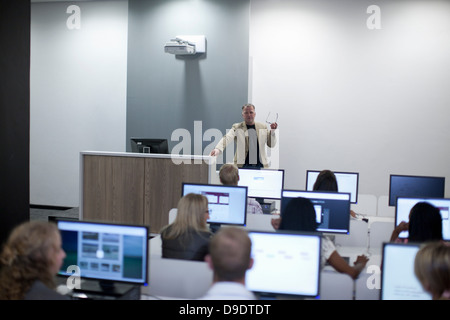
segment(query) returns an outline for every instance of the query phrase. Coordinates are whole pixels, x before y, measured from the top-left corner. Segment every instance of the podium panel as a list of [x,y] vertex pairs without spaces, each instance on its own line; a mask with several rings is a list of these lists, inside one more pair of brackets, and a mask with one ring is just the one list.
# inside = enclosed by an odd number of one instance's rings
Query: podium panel
[[81,167],[80,218],[87,220],[92,220],[134,224],[144,224],[150,226],[150,233],[159,233],[162,227],[168,224],[168,213],[171,209],[176,207],[181,196],[181,190],[182,182],[205,183],[210,183],[211,174],[215,168],[215,164],[211,165],[211,157],[151,154],[90,152],[82,152],[80,162]]

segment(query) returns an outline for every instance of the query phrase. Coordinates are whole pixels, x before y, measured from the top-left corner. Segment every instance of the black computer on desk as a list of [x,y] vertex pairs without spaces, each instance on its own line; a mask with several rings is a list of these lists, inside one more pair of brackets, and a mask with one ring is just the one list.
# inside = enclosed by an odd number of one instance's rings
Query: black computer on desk
[[132,137],[134,138],[130,138],[131,148],[132,152],[137,153],[144,153],[165,154],[169,154],[168,141],[167,139],[144,138]]
[[281,218],[283,215],[284,210],[291,199],[300,197],[309,199],[313,205],[316,213],[317,231],[325,233],[348,234],[350,233],[350,193],[327,192],[317,191],[283,190],[283,194],[281,202]]
[[262,299],[293,298],[311,298],[318,299],[320,292],[321,236],[317,233],[286,232],[282,231],[274,232],[249,231],[249,236],[252,242],[251,256],[254,260],[252,268],[247,271],[246,276],[246,288],[254,293]]
[[275,208],[275,201],[270,200],[280,200],[282,191],[284,187],[284,175],[285,171],[282,169],[256,169],[240,168],[238,172],[239,176],[238,186],[248,186],[248,197],[255,198],[260,204],[265,214],[270,214]]
[[219,185],[211,184],[189,183],[182,183],[182,197],[190,193],[200,194],[204,196],[208,199],[209,218],[206,222],[210,225],[210,229],[214,232],[218,230],[223,223],[225,225],[246,226],[247,198],[248,191],[247,187],[239,186]]
[[445,177],[425,176],[399,175],[394,174],[390,175],[389,188],[389,206],[395,206],[398,197],[418,197],[439,198],[443,198],[445,193]]
[[148,244],[149,230],[148,226],[118,224],[99,222],[64,220],[57,220],[56,222],[61,233],[62,247],[66,254],[66,257],[58,275],[66,278],[67,287],[71,289],[73,298],[82,297],[90,299],[140,299],[140,287],[147,285],[148,277],[149,246]]

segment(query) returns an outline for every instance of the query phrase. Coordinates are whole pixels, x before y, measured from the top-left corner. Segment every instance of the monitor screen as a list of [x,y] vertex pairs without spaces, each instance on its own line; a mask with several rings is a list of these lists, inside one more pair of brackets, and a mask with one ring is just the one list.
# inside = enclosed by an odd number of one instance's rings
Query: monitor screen
[[[351,193],[351,203],[357,204],[358,197],[359,173],[353,172],[334,172],[337,180],[338,187],[338,191],[344,193]],[[315,170],[307,170],[306,179],[306,191],[313,191],[313,187],[320,172],[321,171]]]
[[[449,218],[450,206],[450,199],[438,198],[410,198],[398,197],[397,201],[395,213],[395,226],[399,225],[399,223],[403,221],[408,222],[410,212],[413,206],[419,202],[425,202],[429,203],[440,210],[440,212],[442,219],[442,235],[444,240],[450,240],[450,222]],[[399,238],[408,238],[408,231],[404,231],[399,234]]]
[[395,206],[397,197],[418,197],[439,198],[443,198],[445,193],[445,177],[410,176],[400,175],[390,175],[389,192],[389,206]]
[[146,153],[165,154],[169,154],[168,143],[167,139],[161,139],[139,138],[130,138],[132,152],[137,153]]
[[107,223],[67,220],[57,220],[56,222],[61,234],[62,242],[62,247],[66,254],[66,257],[58,274],[65,276],[70,276],[74,273],[68,271],[69,266],[78,266],[80,271],[81,278],[118,282],[132,283],[146,286],[148,277],[148,250],[149,230],[146,226],[111,224]]
[[350,194],[348,193],[325,192],[319,191],[306,191],[284,190],[283,191],[281,202],[281,216],[290,199],[300,197],[306,198],[310,199],[314,206],[316,213],[316,220],[318,224],[317,231],[321,232],[330,233],[349,234],[350,218]]
[[318,298],[319,295],[321,243],[321,237],[317,234],[286,232],[262,232],[250,231],[249,236],[252,242],[252,246],[251,253],[254,260],[253,267],[247,271],[246,278],[246,285],[247,289],[257,294],[268,295],[292,295]]
[[253,198],[272,199],[281,199],[281,194],[284,187],[284,169],[262,169],[258,170],[254,169],[239,169],[239,179],[238,186],[248,186],[248,196]]
[[182,185],[182,196],[192,193],[201,194],[205,196],[208,199],[209,217],[208,224],[227,224],[244,226],[246,223],[247,201],[247,187],[206,184],[184,183]]
[[419,249],[419,244],[383,243],[382,260],[383,261],[381,275],[381,300],[431,300],[431,295],[424,291],[414,272],[414,261],[416,254]]

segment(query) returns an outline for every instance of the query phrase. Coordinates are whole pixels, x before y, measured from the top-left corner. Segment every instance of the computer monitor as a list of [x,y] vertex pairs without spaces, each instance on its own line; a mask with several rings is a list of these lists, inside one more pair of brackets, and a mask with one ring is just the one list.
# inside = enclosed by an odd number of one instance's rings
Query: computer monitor
[[417,197],[440,198],[444,198],[445,190],[445,177],[418,176],[400,175],[390,175],[389,192],[389,206],[395,206],[397,197]]
[[293,198],[301,197],[310,199],[316,211],[316,220],[318,224],[317,231],[327,233],[349,234],[350,230],[350,193],[325,192],[319,191],[307,191],[287,190],[283,190],[281,202],[281,217],[283,216],[283,212],[290,200]]
[[81,279],[97,280],[104,291],[114,290],[115,283],[123,283],[137,285],[147,285],[148,280],[149,242],[149,228],[145,226],[70,220],[59,220],[55,221],[61,234],[62,247],[66,254],[63,264],[58,274],[62,276],[72,276],[73,272],[70,266],[75,266],[79,268]]
[[[412,198],[398,197],[397,201],[395,213],[395,226],[399,225],[400,222],[404,221],[409,222],[409,215],[412,208],[416,204],[420,202],[425,202],[429,203],[440,210],[440,212],[442,219],[442,235],[444,240],[449,241],[450,239],[450,221],[449,217],[450,209],[450,199],[442,198]],[[408,231],[403,231],[399,234],[399,238],[408,238],[409,235]]]
[[146,153],[165,154],[169,154],[168,145],[167,139],[161,139],[139,138],[130,138],[132,152],[137,153]]
[[249,236],[252,242],[251,254],[254,261],[252,268],[247,271],[246,276],[246,288],[258,295],[265,296],[289,296],[312,297],[319,298],[320,280],[321,246],[321,235],[313,233],[285,232],[280,231],[276,232],[249,231]]
[[282,191],[284,187],[284,169],[250,169],[240,168],[238,172],[239,172],[239,180],[238,185],[248,187],[248,196],[253,198],[262,199],[281,199]]
[[[356,204],[358,200],[359,173],[355,172],[334,172],[337,180],[338,188],[339,192],[347,193],[351,193],[351,203]],[[306,177],[306,191],[312,191],[315,183],[318,176],[321,171],[317,170],[307,170]]]
[[230,225],[244,226],[246,223],[247,201],[247,187],[239,186],[220,185],[208,184],[186,183],[182,183],[182,196],[192,193],[204,195],[208,200],[209,218],[207,222],[212,226],[216,226],[217,227],[223,224]]
[[414,270],[414,259],[421,245],[417,244],[412,244],[394,243],[383,243],[382,255],[381,288],[380,296],[381,300],[431,300],[431,295],[424,290],[421,284],[415,275]]

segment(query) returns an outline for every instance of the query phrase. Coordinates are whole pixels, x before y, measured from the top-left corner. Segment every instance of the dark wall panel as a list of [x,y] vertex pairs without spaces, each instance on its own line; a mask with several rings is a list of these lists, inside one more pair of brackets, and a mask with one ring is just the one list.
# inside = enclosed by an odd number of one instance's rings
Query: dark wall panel
[[[171,150],[179,141],[169,141],[176,129],[187,130],[190,134],[192,150],[183,153],[199,154],[199,148],[194,149],[194,143],[203,150],[215,140],[208,140],[202,136],[209,128],[224,133],[234,122],[241,121],[241,106],[248,102],[249,34],[249,18],[250,0],[236,0],[184,1],[168,0],[129,0],[128,57],[127,101],[127,151],[131,150],[129,138],[133,136],[156,138],[168,138]],[[176,56],[164,52],[164,44],[178,35],[206,35],[207,53],[194,56]],[[198,124],[194,131],[194,123]]]
[[29,116],[30,112],[29,103],[30,98],[29,91],[30,43],[30,0],[1,0],[0,5],[0,45],[1,49],[0,58],[0,172],[0,243],[4,242],[12,228],[18,224],[29,219],[29,131],[30,125]]

